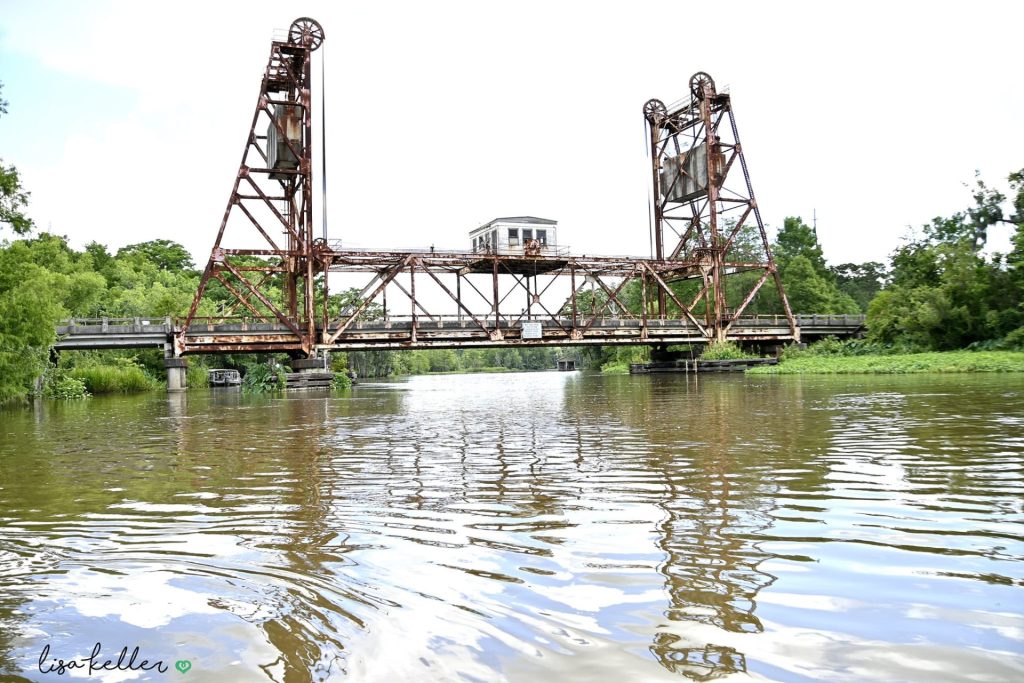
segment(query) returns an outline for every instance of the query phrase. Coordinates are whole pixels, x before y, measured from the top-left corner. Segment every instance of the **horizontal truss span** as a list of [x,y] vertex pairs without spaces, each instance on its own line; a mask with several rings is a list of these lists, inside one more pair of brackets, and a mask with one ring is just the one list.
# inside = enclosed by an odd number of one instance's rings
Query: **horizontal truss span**
[[[357,321],[331,344],[320,344],[319,348],[337,351],[488,347],[503,346],[620,345],[642,345],[704,343],[707,339],[690,321],[651,319],[646,322],[636,319],[604,316],[592,321],[584,334],[573,337],[572,330],[580,328],[581,317],[573,329],[571,317],[558,316],[554,319],[523,320],[512,325],[494,328],[485,322],[484,327],[465,315],[413,321],[410,316]],[[302,350],[301,339],[289,328],[276,322],[193,320],[186,332],[179,321],[140,318],[123,319],[74,319],[58,325],[57,351],[168,346],[184,331],[185,353],[192,354],[241,352],[294,352]],[[792,341],[786,316],[745,316],[735,321],[730,336],[733,340],[763,343]],[[864,315],[800,315],[794,317],[804,338],[818,338],[831,335],[843,337],[855,335],[863,331]],[[540,339],[523,339],[523,322],[540,323]],[[328,336],[339,328],[335,326],[327,329]],[[324,337],[324,330],[317,328],[318,337]],[[500,339],[495,338],[496,328],[500,333]]]
[[[373,275],[360,290],[359,301],[330,316],[325,306],[317,330],[316,349],[328,349],[340,346],[366,348],[376,344],[445,345],[524,343],[686,343],[708,341],[721,336],[711,323],[720,321],[704,308],[703,293],[707,286],[707,263],[700,259],[660,260],[623,257],[552,255],[506,255],[448,252],[363,252],[323,249],[317,256],[325,271]],[[738,320],[737,316],[726,320],[725,337],[799,341],[799,331],[791,320],[785,329],[751,332],[731,329]],[[395,327],[387,296],[388,288],[398,288],[410,304],[408,329]],[[425,286],[458,317],[459,328],[446,327],[441,317],[429,314],[426,306],[435,304],[422,295]],[[763,263],[725,262],[729,271],[765,270]],[[704,283],[703,290],[696,283],[689,294],[681,295],[670,283],[696,279]],[[371,316],[383,318],[384,328],[365,330]],[[606,318],[623,318],[611,327],[597,322]],[[185,337],[179,347],[182,353],[190,352]],[[654,306],[661,299],[675,306]],[[417,277],[423,285],[417,295]]]

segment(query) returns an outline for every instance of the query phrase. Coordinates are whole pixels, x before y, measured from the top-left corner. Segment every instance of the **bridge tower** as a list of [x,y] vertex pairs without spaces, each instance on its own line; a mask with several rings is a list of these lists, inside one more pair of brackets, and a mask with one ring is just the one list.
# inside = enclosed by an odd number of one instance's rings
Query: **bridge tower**
[[[651,99],[644,106],[651,156],[653,192],[653,233],[655,260],[681,261],[675,282],[683,281],[691,315],[705,318],[706,328],[715,340],[724,340],[735,322],[770,278],[774,284],[794,338],[799,340],[799,332],[780,280],[754,194],[740,141],[729,94],[718,92],[710,75],[699,71],[691,77],[689,97],[669,109],[661,100]],[[658,318],[668,315],[665,291],[658,291]]]
[[[286,36],[274,38],[240,165],[208,262],[176,343],[179,351],[184,347],[185,336],[201,311],[204,299],[211,301],[201,317],[209,321],[226,320],[240,311],[260,322],[280,321],[300,339],[302,351],[311,356],[315,342],[315,289],[317,276],[327,271],[320,255],[324,242],[313,237],[313,201],[311,55],[324,41],[324,31],[317,21],[304,17],[293,22]],[[216,297],[210,297],[211,289],[217,289]],[[231,233],[230,246],[225,233]]]

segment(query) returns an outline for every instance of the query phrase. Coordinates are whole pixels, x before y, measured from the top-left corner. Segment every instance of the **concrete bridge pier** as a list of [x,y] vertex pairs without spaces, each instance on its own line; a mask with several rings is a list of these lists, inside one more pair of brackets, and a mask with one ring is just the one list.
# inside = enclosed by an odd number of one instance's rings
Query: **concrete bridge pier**
[[167,379],[168,393],[181,392],[187,389],[186,381],[187,371],[187,359],[179,357],[164,358],[164,366],[167,372]]
[[285,374],[285,390],[303,390],[308,389],[327,390],[331,388],[334,376],[330,371],[326,356],[321,357],[292,359],[289,363],[293,372]]
[[293,359],[288,362],[294,372],[306,374],[322,373],[327,371],[327,359],[324,357],[313,358]]

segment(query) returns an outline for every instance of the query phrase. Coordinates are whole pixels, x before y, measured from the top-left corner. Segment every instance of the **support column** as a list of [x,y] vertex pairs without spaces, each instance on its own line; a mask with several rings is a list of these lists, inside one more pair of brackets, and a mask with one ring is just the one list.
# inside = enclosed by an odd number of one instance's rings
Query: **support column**
[[167,380],[168,392],[180,392],[186,390],[187,360],[178,356],[177,358],[164,358],[164,366],[167,372]]
[[293,359],[288,362],[293,372],[308,374],[322,373],[327,372],[327,358],[304,358],[302,359]]
[[292,359],[288,362],[293,372],[285,374],[285,390],[331,390],[335,374],[329,370],[328,361],[326,357]]

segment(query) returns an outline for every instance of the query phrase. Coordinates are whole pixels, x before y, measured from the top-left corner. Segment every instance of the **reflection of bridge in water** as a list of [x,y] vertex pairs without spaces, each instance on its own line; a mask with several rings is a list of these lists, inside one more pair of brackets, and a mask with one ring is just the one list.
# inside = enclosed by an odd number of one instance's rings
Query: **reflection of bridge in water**
[[[590,390],[567,393],[565,427],[607,422],[616,434],[621,427],[639,434],[645,443],[642,470],[661,488],[642,500],[656,506],[661,514],[655,542],[664,556],[658,567],[668,599],[648,648],[662,667],[691,681],[709,681],[748,671],[749,634],[762,633],[768,628],[758,613],[759,595],[777,581],[770,563],[782,556],[770,545],[779,519],[780,500],[788,495],[784,481],[797,482],[801,491],[814,492],[824,487],[829,465],[807,459],[827,432],[828,420],[808,423],[818,413],[798,413],[785,420],[772,420],[770,445],[764,441],[766,429],[762,422],[745,417],[763,412],[765,405],[784,405],[802,397],[800,385],[774,386],[766,391],[750,392],[743,384],[714,378],[702,381],[695,377],[647,378],[618,383],[614,392],[593,394]],[[587,442],[581,434],[579,448],[581,461],[610,448]],[[629,456],[616,456],[616,470],[629,469]],[[663,420],[666,406],[672,406],[673,420]],[[785,470],[783,478],[772,473]]]

